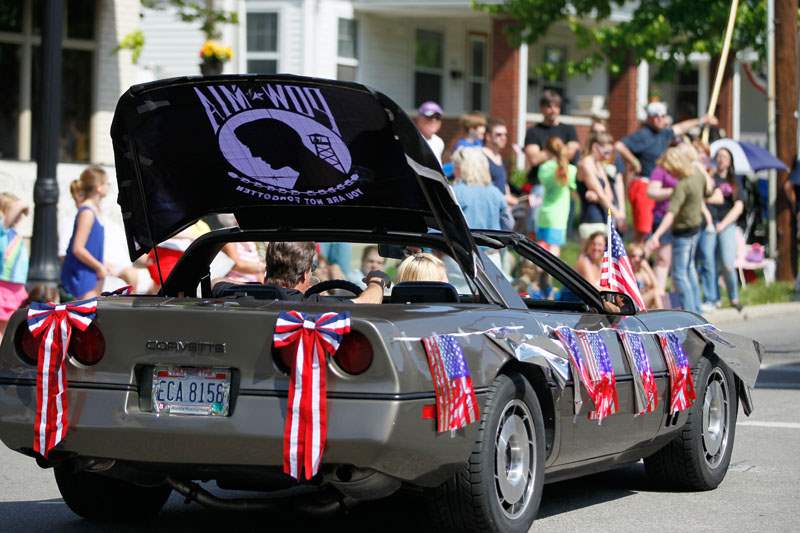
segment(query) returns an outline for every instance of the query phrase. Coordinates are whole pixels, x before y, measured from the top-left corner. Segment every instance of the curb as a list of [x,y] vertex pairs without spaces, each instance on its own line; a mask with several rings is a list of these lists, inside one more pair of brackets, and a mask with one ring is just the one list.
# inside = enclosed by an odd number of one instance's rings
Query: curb
[[767,304],[754,306],[748,306],[743,309],[741,313],[732,308],[720,309],[704,315],[707,320],[713,324],[745,321],[751,319],[773,316],[781,316],[800,312],[800,302],[786,302],[784,303]]

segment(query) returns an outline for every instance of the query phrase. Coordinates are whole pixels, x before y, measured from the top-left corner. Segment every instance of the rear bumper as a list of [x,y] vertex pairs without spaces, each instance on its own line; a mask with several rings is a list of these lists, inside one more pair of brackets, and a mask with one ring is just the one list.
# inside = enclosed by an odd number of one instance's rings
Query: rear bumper
[[[68,389],[70,429],[67,438],[55,449],[88,457],[98,457],[144,463],[161,463],[205,465],[283,466],[283,431],[286,412],[286,397],[239,395],[229,417],[166,416],[140,410],[138,394],[135,390],[117,390],[71,385]],[[323,464],[346,464],[373,469],[408,482],[420,481],[451,465],[462,463],[468,458],[477,427],[474,423],[451,437],[450,433],[436,433],[433,420],[423,420],[421,416],[423,405],[433,403],[433,398],[400,398],[395,400],[328,398],[328,432]],[[0,439],[11,449],[22,451],[32,448],[35,411],[35,386],[27,384],[0,384]]]

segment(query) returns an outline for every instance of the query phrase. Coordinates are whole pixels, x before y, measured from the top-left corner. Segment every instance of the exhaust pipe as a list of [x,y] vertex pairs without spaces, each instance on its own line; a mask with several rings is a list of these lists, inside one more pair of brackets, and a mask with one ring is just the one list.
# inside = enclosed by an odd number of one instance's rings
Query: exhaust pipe
[[[232,511],[276,511],[286,509],[286,499],[248,498],[221,498],[204,489],[197,483],[190,481],[181,481],[168,476],[166,480],[171,487],[186,498],[187,503],[193,501],[212,509]],[[334,501],[316,502],[310,502],[294,501],[291,505],[294,509],[313,516],[326,516],[351,507],[356,503],[350,499],[335,493],[337,497]]]

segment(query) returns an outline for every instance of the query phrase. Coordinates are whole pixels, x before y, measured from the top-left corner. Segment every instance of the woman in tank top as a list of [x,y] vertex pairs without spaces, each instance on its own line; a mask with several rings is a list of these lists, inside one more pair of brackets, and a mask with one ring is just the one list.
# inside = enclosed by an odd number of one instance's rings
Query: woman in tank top
[[606,232],[607,213],[610,209],[612,216],[617,219],[624,218],[625,214],[619,211],[613,201],[613,193],[607,175],[605,167],[606,161],[613,156],[613,138],[607,133],[598,133],[590,137],[589,144],[589,153],[579,162],[577,181],[577,189],[581,202],[581,210],[579,230],[581,241],[585,241],[589,236],[597,232]]

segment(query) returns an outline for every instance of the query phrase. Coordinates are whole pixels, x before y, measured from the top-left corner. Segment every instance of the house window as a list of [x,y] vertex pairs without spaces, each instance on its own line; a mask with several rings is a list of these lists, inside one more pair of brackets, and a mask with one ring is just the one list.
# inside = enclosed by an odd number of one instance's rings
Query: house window
[[355,81],[357,77],[358,59],[357,22],[355,19],[338,18],[338,25],[337,62],[337,79],[344,81]]
[[[558,93],[562,98],[562,114],[568,114],[568,100],[566,96],[566,75],[561,67],[567,60],[567,49],[563,47],[547,45],[543,47],[543,54],[541,60],[544,66],[555,70],[558,74],[554,77],[546,76],[537,77],[532,73],[529,74],[529,87],[533,90],[528,90],[528,112],[539,112],[539,100],[544,90],[552,90]],[[529,67],[531,70],[535,68],[535,63],[532,62]],[[530,87],[531,81],[534,87]]]
[[278,14],[274,12],[248,12],[246,16],[246,55],[247,59],[246,68],[248,73],[263,74],[274,74],[278,72]]
[[480,35],[471,35],[469,39],[468,48],[468,97],[469,109],[475,111],[486,111],[488,108],[488,54],[487,37]]
[[677,75],[676,79],[675,102],[673,114],[676,122],[696,117],[699,115],[697,106],[698,96],[698,71],[696,67],[684,70],[680,70]]
[[431,100],[442,104],[442,85],[444,76],[443,63],[444,39],[442,33],[428,30],[416,30],[415,53],[414,94],[414,106],[418,107],[421,103]]
[[[32,159],[36,157],[41,88],[40,78],[41,62],[41,27],[43,3],[35,0],[0,0],[0,113],[0,159]],[[70,0],[65,3],[64,24],[64,37],[62,49],[62,92],[60,160],[67,162],[87,162],[90,157],[90,120],[91,116],[95,57],[95,0]]]

